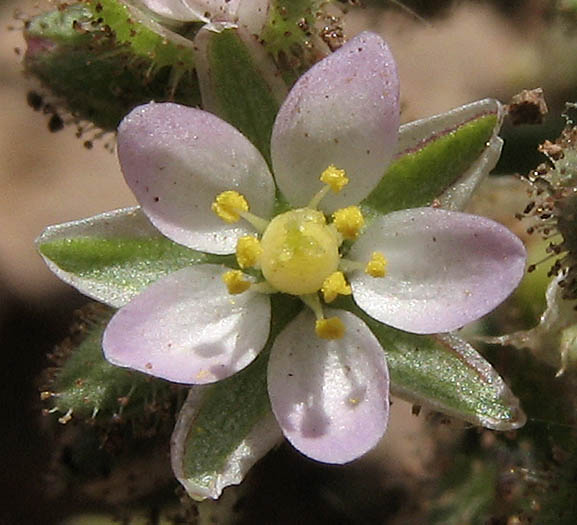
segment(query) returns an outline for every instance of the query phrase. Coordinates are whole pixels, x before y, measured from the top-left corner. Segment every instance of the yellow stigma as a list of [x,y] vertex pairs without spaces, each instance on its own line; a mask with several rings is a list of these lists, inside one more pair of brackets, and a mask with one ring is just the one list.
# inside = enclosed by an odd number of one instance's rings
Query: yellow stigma
[[344,239],[351,240],[355,240],[358,236],[365,223],[364,218],[360,209],[358,206],[350,206],[335,211],[333,214],[333,223]]
[[345,332],[345,327],[340,318],[336,317],[332,317],[327,319],[318,319],[315,324],[315,331],[318,337],[331,340],[338,339],[342,338]]
[[347,283],[342,272],[338,271],[332,274],[328,277],[324,281],[321,289],[325,302],[329,303],[335,300],[338,295],[352,295],[351,287]]
[[320,180],[331,188],[333,192],[338,193],[348,184],[349,180],[346,176],[345,170],[339,169],[333,165],[329,165],[329,167],[323,171],[321,175]]
[[226,272],[222,275],[222,279],[226,285],[229,293],[233,295],[239,294],[244,292],[251,286],[251,282],[245,279],[244,274],[239,270],[231,270]]
[[248,203],[243,195],[233,190],[221,192],[212,204],[212,211],[227,223],[236,223],[240,218],[240,213],[249,211]]
[[309,208],[303,208],[284,213],[275,217],[264,232],[261,242],[262,253],[259,260],[263,276],[278,291],[294,295],[314,294],[320,290],[326,278],[337,270],[340,258],[339,253],[339,240],[335,231],[327,225],[323,213]]
[[371,258],[367,264],[365,268],[365,272],[369,275],[373,277],[384,277],[386,274],[387,264],[387,260],[382,253],[378,252],[373,252]]
[[238,263],[241,268],[254,267],[258,265],[259,258],[262,253],[262,249],[259,241],[256,237],[250,236],[244,236],[238,239],[236,247],[236,258]]

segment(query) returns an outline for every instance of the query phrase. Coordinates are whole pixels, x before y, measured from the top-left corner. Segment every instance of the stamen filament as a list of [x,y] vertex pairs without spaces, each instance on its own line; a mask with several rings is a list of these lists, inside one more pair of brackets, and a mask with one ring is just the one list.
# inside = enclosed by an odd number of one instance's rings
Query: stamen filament
[[325,318],[318,294],[300,295],[301,300],[312,310],[316,317],[315,328],[316,335],[320,338],[330,340],[338,339],[342,338],[345,332],[345,327],[340,318],[337,317]]
[[345,273],[360,270],[364,270],[366,264],[359,262],[344,258],[341,258],[339,264],[338,269]]
[[278,290],[271,285],[266,281],[263,281],[256,283],[251,286],[251,290],[252,290],[259,293],[266,294],[266,295],[278,293]]
[[319,320],[324,319],[324,315],[319,297],[317,294],[309,294],[307,295],[301,295],[300,298],[305,304],[307,306],[312,310],[315,315],[316,319]]
[[320,177],[320,181],[324,183],[325,185],[312,199],[309,203],[307,208],[316,209],[321,200],[325,197],[331,189],[335,193],[339,193],[349,182],[345,170],[339,169],[333,165],[329,165],[323,172]]
[[318,206],[321,201],[329,192],[331,188],[327,185],[324,185],[318,193],[312,198],[307,207],[313,209],[317,209]]
[[250,212],[246,211],[239,211],[238,214],[245,220],[251,224],[258,233],[263,234],[269,224],[269,221],[255,215]]

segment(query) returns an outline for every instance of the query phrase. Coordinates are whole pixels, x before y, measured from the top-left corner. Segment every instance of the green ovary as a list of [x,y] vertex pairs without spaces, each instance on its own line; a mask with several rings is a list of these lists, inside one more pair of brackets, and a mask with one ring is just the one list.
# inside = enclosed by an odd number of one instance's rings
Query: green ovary
[[265,231],[261,240],[262,253],[260,260],[262,272],[265,278],[273,287],[282,292],[294,295],[303,295],[317,292],[327,277],[337,270],[339,262],[339,240],[335,231],[327,226],[324,215],[319,211],[307,208],[288,211],[274,218]]

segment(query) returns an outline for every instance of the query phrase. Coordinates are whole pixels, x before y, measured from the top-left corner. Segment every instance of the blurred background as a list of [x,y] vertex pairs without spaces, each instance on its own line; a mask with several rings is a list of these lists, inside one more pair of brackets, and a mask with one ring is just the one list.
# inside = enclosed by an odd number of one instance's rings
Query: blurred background
[[[0,524],[69,523],[100,523],[93,513],[103,510],[90,496],[90,491],[69,493],[52,486],[55,455],[48,420],[42,417],[38,391],[39,374],[47,364],[46,355],[66,336],[74,311],[87,300],[53,276],[35,251],[34,240],[47,225],[78,219],[136,203],[123,182],[115,156],[103,147],[113,136],[103,137],[88,151],[75,136],[73,126],[50,134],[47,116],[30,109],[25,94],[39,86],[22,73],[21,58],[25,48],[21,33],[23,12],[29,16],[54,5],[23,0],[0,2],[0,224],[0,401],[2,420],[0,435]],[[577,101],[577,19],[572,2],[548,0],[461,1],[439,0],[363,0],[361,7],[349,5],[345,23],[346,34],[350,36],[363,29],[375,30],[387,39],[396,57],[401,77],[403,122],[428,116],[480,98],[495,97],[505,102],[523,88],[543,87],[551,112],[542,126],[504,130],[506,145],[498,173],[525,173],[542,161],[535,147],[546,138],[555,139],[563,123],[559,116],[565,101]],[[409,404],[395,400],[389,432],[378,449],[349,467],[326,467],[306,461],[284,445],[255,468],[243,493],[245,523],[418,523],[420,501],[414,501],[414,488],[436,476],[430,467],[434,450],[432,442],[440,436],[449,440],[453,427],[439,424],[433,432],[423,417],[414,417]]]

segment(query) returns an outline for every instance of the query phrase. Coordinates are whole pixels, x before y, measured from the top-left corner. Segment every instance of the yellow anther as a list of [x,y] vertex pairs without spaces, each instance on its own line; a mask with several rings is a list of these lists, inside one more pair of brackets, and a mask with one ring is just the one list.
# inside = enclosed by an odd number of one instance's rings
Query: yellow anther
[[367,264],[365,268],[365,272],[369,275],[373,277],[384,277],[386,274],[387,264],[387,260],[382,253],[378,252],[373,252],[371,258]]
[[205,380],[209,378],[213,377],[213,375],[210,371],[205,369],[201,369],[196,375],[196,379],[199,380]]
[[231,190],[220,193],[212,204],[211,210],[227,223],[236,223],[240,218],[240,213],[249,211],[249,206],[244,196],[237,192],[232,190]]
[[336,168],[334,165],[329,165],[329,167],[322,172],[320,179],[321,181],[329,186],[336,193],[340,192],[343,188],[345,186],[348,184],[349,180],[346,176],[345,170]]
[[229,293],[233,295],[241,293],[245,291],[251,286],[251,282],[245,279],[244,274],[239,270],[231,270],[226,272],[222,275],[222,279],[226,285]]
[[328,277],[324,281],[321,289],[325,302],[329,303],[335,300],[338,295],[352,295],[351,287],[347,283],[342,272],[338,271],[333,273]]
[[360,209],[358,206],[350,206],[335,211],[333,214],[333,223],[344,239],[351,240],[355,240],[358,236],[365,223],[364,218]]
[[315,324],[315,331],[318,337],[331,340],[338,339],[342,338],[345,332],[345,327],[340,318],[336,317],[332,317],[327,319],[318,319]]
[[238,264],[242,268],[253,267],[257,266],[259,257],[262,253],[262,249],[259,240],[253,236],[244,236],[238,239],[236,247],[236,256]]

